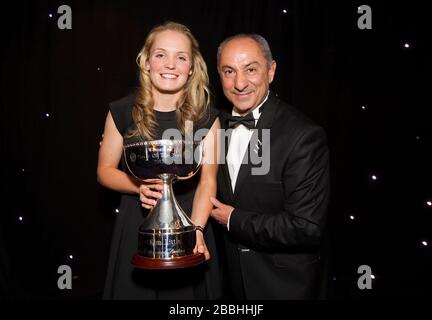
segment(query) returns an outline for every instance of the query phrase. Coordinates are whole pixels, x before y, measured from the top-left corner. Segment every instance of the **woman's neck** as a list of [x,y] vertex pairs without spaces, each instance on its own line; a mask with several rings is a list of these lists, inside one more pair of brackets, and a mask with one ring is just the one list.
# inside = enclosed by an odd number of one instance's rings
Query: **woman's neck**
[[177,93],[173,94],[172,93],[166,94],[159,92],[153,92],[154,106],[154,110],[158,111],[167,112],[176,110],[177,102],[180,97],[181,93]]

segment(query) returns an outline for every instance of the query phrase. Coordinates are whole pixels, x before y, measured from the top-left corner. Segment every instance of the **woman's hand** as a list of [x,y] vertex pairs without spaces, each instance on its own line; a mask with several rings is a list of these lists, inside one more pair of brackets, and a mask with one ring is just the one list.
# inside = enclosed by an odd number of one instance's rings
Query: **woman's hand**
[[152,209],[156,204],[157,200],[161,198],[162,194],[161,193],[163,186],[162,180],[158,179],[145,179],[139,188],[139,194],[142,207],[146,208],[147,209]]
[[200,253],[204,253],[206,261],[210,259],[210,254],[205,243],[203,231],[197,230],[196,233],[196,245],[193,252],[195,253],[193,254]]

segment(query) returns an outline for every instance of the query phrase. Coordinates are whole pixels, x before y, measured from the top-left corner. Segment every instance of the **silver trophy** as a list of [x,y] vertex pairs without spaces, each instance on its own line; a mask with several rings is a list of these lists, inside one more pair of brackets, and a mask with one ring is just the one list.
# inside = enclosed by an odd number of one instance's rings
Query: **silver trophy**
[[156,140],[152,141],[143,141],[124,145],[124,157],[127,167],[133,176],[140,180],[160,178],[163,184],[162,196],[151,210],[139,228],[138,237],[138,251],[132,260],[134,267],[148,269],[169,269],[189,267],[202,263],[205,259],[204,254],[200,253],[194,254],[193,250],[196,243],[196,228],[177,202],[172,187],[173,182],[190,178],[198,171],[202,164],[203,150],[202,145],[198,142],[183,140]]

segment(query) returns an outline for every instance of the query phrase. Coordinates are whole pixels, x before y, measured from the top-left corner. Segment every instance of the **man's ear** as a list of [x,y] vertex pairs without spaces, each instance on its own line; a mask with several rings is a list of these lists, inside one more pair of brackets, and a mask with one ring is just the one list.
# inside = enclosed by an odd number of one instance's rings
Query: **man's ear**
[[277,61],[273,60],[268,71],[269,84],[272,83],[272,82],[274,78],[276,67],[276,62]]

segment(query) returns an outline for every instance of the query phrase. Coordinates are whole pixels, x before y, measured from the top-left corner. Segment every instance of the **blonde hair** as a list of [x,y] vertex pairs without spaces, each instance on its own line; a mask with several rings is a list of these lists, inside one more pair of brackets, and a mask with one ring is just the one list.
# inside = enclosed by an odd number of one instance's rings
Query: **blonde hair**
[[132,136],[140,136],[145,140],[151,140],[155,139],[155,130],[158,125],[153,107],[154,107],[154,100],[152,94],[152,84],[148,72],[145,67],[146,63],[149,59],[151,48],[157,35],[162,32],[167,30],[179,32],[187,36],[191,43],[192,59],[191,73],[183,89],[183,92],[176,105],[176,115],[178,128],[184,136],[186,130],[185,125],[187,120],[196,123],[209,113],[210,100],[211,96],[209,88],[209,81],[206,64],[199,50],[199,44],[191,32],[186,26],[179,23],[169,21],[152,29],[148,35],[144,44],[137,57],[136,61],[139,67],[139,86],[133,108],[132,114],[136,127],[128,134]]

